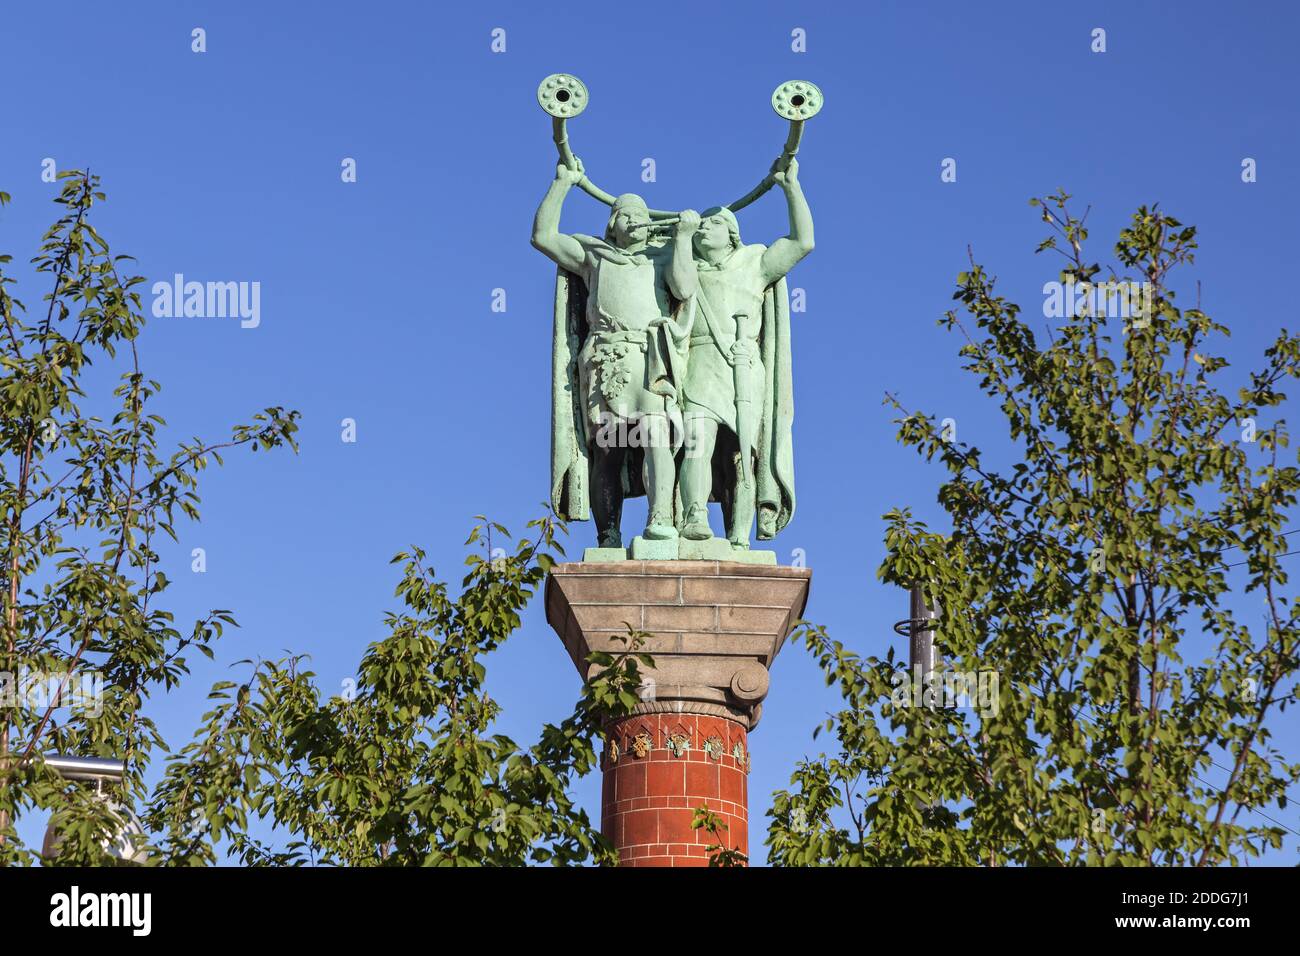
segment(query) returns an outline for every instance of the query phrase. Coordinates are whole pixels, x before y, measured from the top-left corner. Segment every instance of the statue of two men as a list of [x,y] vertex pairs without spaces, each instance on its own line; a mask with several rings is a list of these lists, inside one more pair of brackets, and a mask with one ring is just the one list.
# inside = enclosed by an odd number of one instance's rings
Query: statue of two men
[[552,502],[558,514],[575,521],[595,517],[599,547],[622,547],[620,520],[624,498],[644,493],[648,500],[647,540],[709,539],[708,500],[721,503],[727,537],[735,549],[747,549],[756,515],[760,540],[772,538],[788,521],[794,509],[788,297],[784,277],[813,247],[813,222],[798,180],[798,164],[775,162],[769,178],[785,191],[791,232],[768,246],[742,243],[736,216],[723,206],[700,214],[685,209],[667,238],[653,229],[646,203],[633,193],[616,198],[603,237],[559,233],[560,212],[567,193],[583,176],[582,167],[561,165],[535,216],[532,244],[558,264],[553,381]]

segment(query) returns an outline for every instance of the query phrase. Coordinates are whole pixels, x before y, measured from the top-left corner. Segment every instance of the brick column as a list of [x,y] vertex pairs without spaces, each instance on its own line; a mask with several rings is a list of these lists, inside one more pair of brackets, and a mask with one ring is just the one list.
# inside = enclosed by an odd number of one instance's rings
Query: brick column
[[[748,854],[747,776],[750,765],[748,734],[757,724],[769,686],[768,671],[794,621],[803,615],[810,579],[808,569],[716,561],[627,561],[567,563],[555,567],[547,585],[547,615],[584,680],[595,672],[585,659],[593,651],[618,652],[626,647],[613,639],[627,634],[627,625],[652,634],[643,650],[655,657],[655,667],[647,672],[636,712],[608,727],[603,755],[602,831],[618,850],[622,866],[704,866],[709,862],[705,847],[717,841]],[[726,827],[717,837],[690,827],[697,807],[708,807]]]
[[[619,849],[622,866],[707,866],[706,847],[717,843],[748,853],[748,818],[747,795],[748,751],[747,734],[743,724],[728,719],[687,714],[637,714],[614,723],[607,733],[607,747],[603,758],[602,833]],[[708,807],[726,827],[716,839],[704,829],[691,828],[696,808]],[[663,742],[660,748],[650,748],[643,758],[636,757],[639,736],[645,747],[652,741]],[[685,747],[682,756],[674,756],[677,747]]]

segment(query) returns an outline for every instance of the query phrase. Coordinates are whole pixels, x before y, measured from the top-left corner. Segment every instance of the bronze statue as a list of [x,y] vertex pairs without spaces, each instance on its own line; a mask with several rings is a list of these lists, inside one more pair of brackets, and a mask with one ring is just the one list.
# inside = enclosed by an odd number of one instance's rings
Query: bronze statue
[[[555,73],[539,86],[538,100],[551,117],[560,164],[535,217],[532,243],[557,264],[552,389],[552,504],[560,517],[579,521],[594,516],[603,560],[621,555],[620,517],[625,497],[646,494],[649,520],[641,538],[655,557],[706,556],[693,543],[713,543],[706,502],[722,503],[727,539],[710,548],[708,556],[747,555],[756,513],[760,540],[771,538],[789,522],[795,504],[791,434],[793,411],[786,273],[813,248],[813,222],[799,182],[796,157],[804,121],[821,110],[821,90],[802,80],[782,84],[772,96],[772,107],[791,124],[784,150],[759,185],[737,201],[699,213],[650,209],[637,194],[611,195],[593,184],[568,144],[566,121],[586,109],[588,90],[573,76]],[[786,194],[791,233],[768,246],[742,244],[735,214],[778,184]],[[558,232],[563,200],[575,185],[612,208],[602,237]]]

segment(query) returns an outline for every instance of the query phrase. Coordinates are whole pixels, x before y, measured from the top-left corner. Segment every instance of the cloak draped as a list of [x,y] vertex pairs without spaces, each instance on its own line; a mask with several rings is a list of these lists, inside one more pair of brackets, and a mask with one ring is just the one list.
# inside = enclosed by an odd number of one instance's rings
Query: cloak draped
[[[788,524],[794,513],[795,501],[792,442],[793,402],[789,301],[787,280],[783,277],[764,290],[763,319],[761,346],[765,373],[764,406],[760,428],[757,471],[758,539],[767,541]],[[772,524],[765,530],[765,511]]]
[[557,516],[565,520],[584,521],[590,518],[589,477],[589,446],[578,369],[578,356],[587,333],[586,310],[587,287],[580,277],[560,267],[557,271],[553,331],[551,481],[551,504]]

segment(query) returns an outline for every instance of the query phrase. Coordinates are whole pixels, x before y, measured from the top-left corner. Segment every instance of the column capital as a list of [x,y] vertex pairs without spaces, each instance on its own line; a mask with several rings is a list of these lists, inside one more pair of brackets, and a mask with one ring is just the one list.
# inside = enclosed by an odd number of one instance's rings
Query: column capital
[[585,658],[594,651],[617,654],[627,647],[615,639],[627,635],[628,626],[652,635],[641,650],[655,657],[655,667],[645,671],[639,714],[673,713],[728,718],[751,731],[759,720],[770,683],[769,670],[796,620],[802,616],[809,592],[811,572],[805,568],[700,560],[652,561],[631,560],[614,562],[577,562],[555,565],[546,585],[546,615],[584,681],[595,675]]

